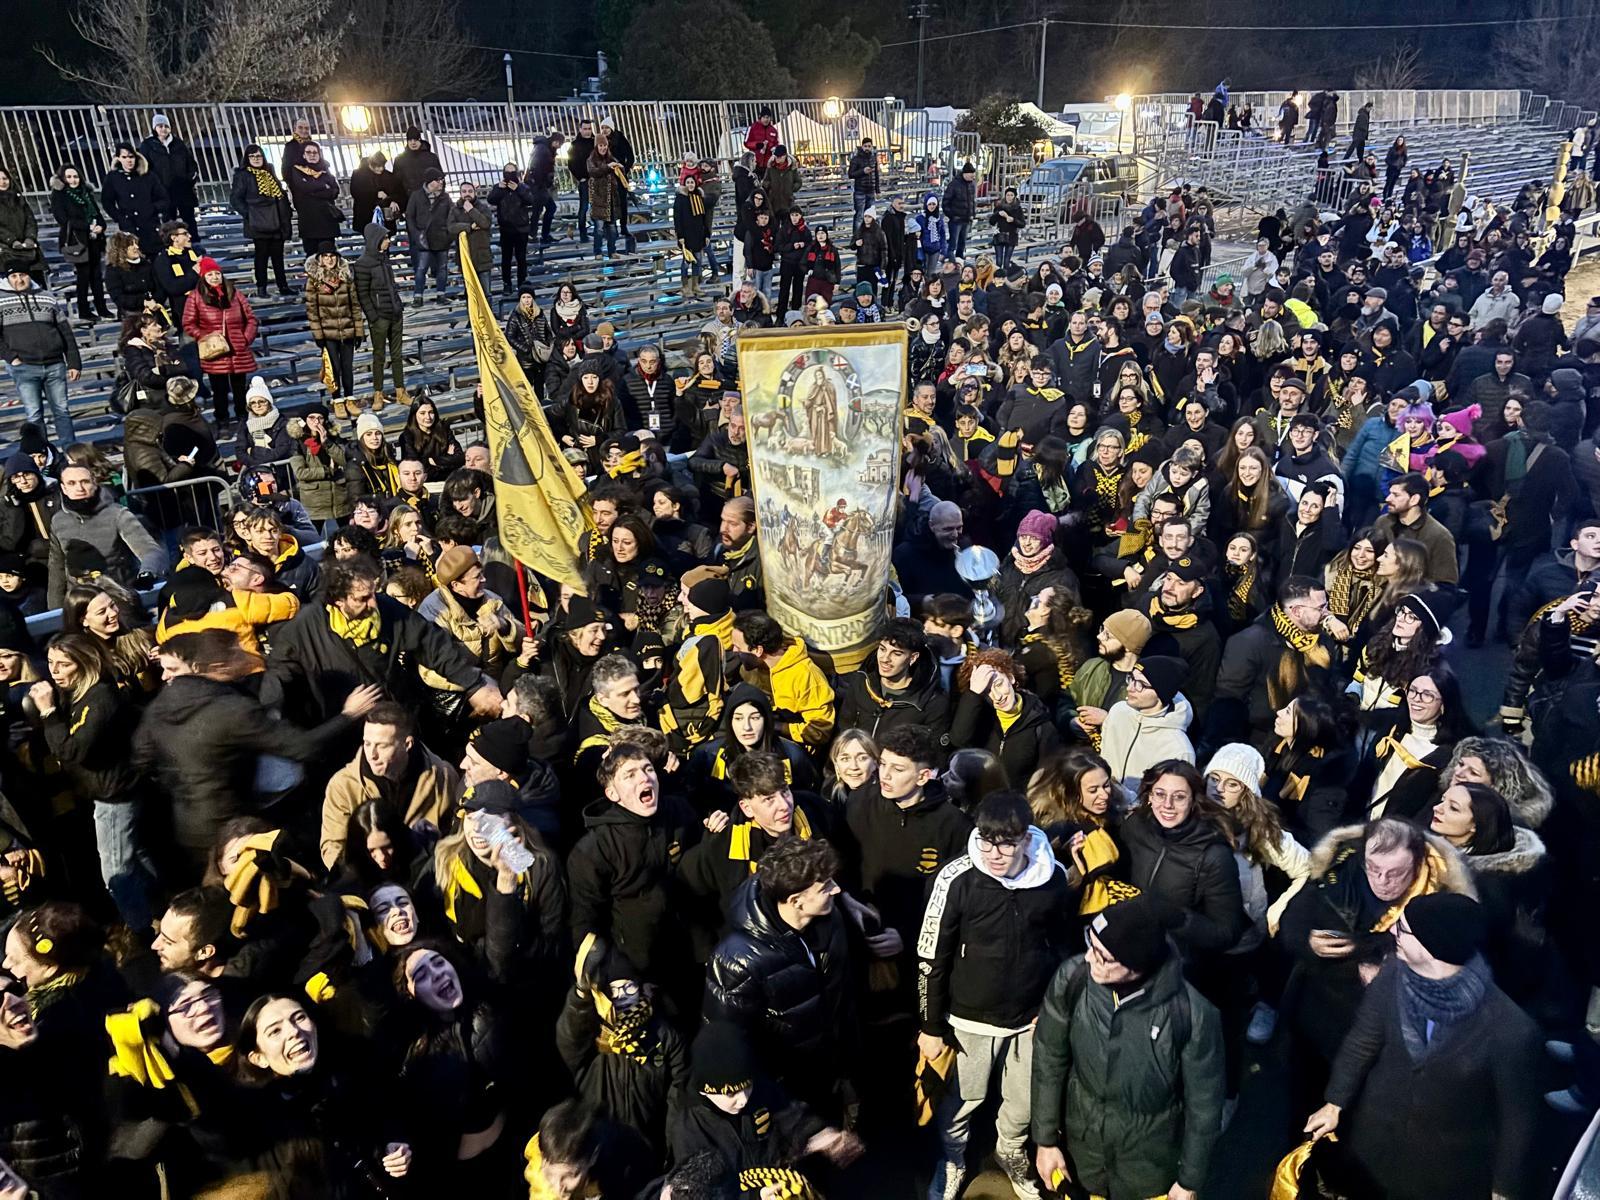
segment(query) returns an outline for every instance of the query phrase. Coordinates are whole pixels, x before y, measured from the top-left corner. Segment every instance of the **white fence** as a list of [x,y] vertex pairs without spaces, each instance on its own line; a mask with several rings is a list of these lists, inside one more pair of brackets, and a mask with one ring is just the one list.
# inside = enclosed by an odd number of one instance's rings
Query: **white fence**
[[686,153],[725,161],[742,153],[744,134],[764,107],[775,111],[786,146],[805,162],[843,159],[867,136],[890,162],[941,155],[950,144],[954,127],[888,98],[819,100],[542,102],[534,103],[262,103],[117,106],[49,106],[0,108],[0,166],[11,173],[15,186],[39,209],[47,205],[49,177],[62,165],[76,165],[98,185],[120,141],[137,144],[149,135],[152,116],[161,111],[196,155],[202,200],[224,200],[246,144],[260,144],[274,163],[298,120],[309,121],[313,137],[323,146],[337,174],[347,177],[362,157],[381,149],[392,161],[402,148],[407,127],[420,127],[451,177],[495,181],[504,162],[527,164],[535,135],[558,129],[571,137],[581,120],[606,121],[628,138],[642,164],[676,165]]

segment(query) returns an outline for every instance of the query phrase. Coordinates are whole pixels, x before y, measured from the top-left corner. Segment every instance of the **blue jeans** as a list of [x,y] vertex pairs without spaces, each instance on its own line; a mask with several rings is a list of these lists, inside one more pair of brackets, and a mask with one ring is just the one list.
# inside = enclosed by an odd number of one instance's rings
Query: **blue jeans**
[[433,272],[437,291],[443,292],[448,284],[448,251],[433,251],[418,247],[415,251],[414,298],[419,301],[423,298],[428,274]]
[[94,821],[97,847],[103,880],[122,918],[129,927],[138,933],[147,933],[155,917],[152,907],[157,871],[147,849],[139,842],[139,801],[112,803],[95,800],[94,805]]
[[597,258],[601,252],[602,235],[606,243],[606,257],[614,257],[616,249],[617,231],[617,224],[613,221],[603,221],[596,220],[593,224],[593,238],[594,254]]
[[53,444],[63,447],[76,441],[75,428],[72,421],[67,396],[67,368],[64,361],[47,365],[21,363],[8,365],[8,370],[21,395],[28,421],[49,433],[44,414],[45,397],[47,392],[54,424]]
[[[586,239],[589,235],[588,219],[590,192],[590,186],[587,177],[577,181],[577,193],[578,197],[575,238],[580,239]],[[581,170],[584,164],[578,164]]]
[[856,189],[853,193],[854,221],[854,227],[859,228],[863,213],[867,207],[871,206],[875,199],[874,195]]
[[772,269],[761,271],[752,269],[750,273],[757,293],[766,296],[770,301],[772,297],[771,290],[774,273]]
[[948,221],[949,233],[949,243],[948,256],[953,258],[963,256],[965,249],[967,236],[971,223],[969,219],[952,219]]

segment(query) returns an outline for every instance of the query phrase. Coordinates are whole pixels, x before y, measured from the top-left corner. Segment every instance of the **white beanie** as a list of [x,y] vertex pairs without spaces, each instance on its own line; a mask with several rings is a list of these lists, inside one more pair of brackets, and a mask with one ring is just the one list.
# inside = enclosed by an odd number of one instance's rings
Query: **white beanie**
[[364,436],[366,432],[376,431],[382,434],[384,429],[381,419],[368,410],[360,414],[356,422],[356,435],[358,439]]
[[1558,293],[1553,293],[1546,296],[1542,305],[1542,310],[1545,314],[1552,315],[1559,314],[1565,303],[1564,296]]
[[258,375],[251,379],[246,395],[247,402],[250,397],[259,395],[267,399],[269,403],[273,403],[273,397],[269,387],[264,378]]
[[1207,776],[1217,773],[1229,776],[1239,781],[1256,796],[1260,797],[1266,770],[1262,755],[1252,745],[1234,742],[1223,745],[1212,756],[1204,771]]

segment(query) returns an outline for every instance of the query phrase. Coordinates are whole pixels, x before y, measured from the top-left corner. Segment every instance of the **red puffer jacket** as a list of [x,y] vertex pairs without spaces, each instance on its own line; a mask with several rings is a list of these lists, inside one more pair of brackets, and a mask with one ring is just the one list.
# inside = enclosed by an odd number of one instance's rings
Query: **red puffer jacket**
[[207,301],[218,296],[202,281],[187,297],[182,320],[183,331],[198,342],[208,333],[222,332],[226,337],[230,347],[229,354],[210,360],[202,359],[202,370],[207,374],[242,374],[256,370],[256,360],[250,348],[258,332],[258,320],[244,296],[224,281],[222,295],[227,302],[221,306]]

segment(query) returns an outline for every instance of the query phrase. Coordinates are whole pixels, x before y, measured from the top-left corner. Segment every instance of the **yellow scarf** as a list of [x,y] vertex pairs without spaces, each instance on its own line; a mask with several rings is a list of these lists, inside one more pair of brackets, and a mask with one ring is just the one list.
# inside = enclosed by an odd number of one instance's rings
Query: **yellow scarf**
[[345,615],[336,605],[326,605],[330,629],[335,636],[350,643],[353,647],[359,649],[375,642],[378,638],[381,622],[380,614],[376,610],[367,616],[359,619],[352,619]]
[[131,1079],[137,1084],[157,1091],[173,1086],[193,1115],[198,1115],[200,1111],[191,1091],[176,1079],[175,1073],[157,1042],[146,1035],[144,1023],[159,1019],[162,1011],[156,1001],[147,998],[136,1001],[127,1011],[109,1015],[105,1019],[105,1027],[114,1052],[108,1062],[108,1073],[114,1077]]
[[250,172],[256,183],[259,193],[265,198],[275,199],[282,198],[283,192],[278,180],[266,168],[258,168],[250,167]]
[[1192,612],[1167,614],[1162,608],[1160,595],[1151,598],[1148,614],[1153,624],[1160,623],[1174,629],[1187,629],[1195,627],[1199,620],[1198,615]]
[[614,479],[632,475],[642,472],[646,465],[643,451],[630,451],[623,454],[615,465],[606,467],[607,474]]
[[[462,892],[480,901],[484,898],[482,889],[471,873],[463,856],[452,858],[449,869],[449,876],[443,888],[447,919],[454,925],[457,920],[456,902]],[[518,876],[518,892],[525,904],[532,898],[531,884],[526,872]]]
[[[756,863],[751,858],[751,839],[754,823],[746,821],[733,825],[730,829],[730,838],[728,856],[729,861],[742,861],[747,863],[751,874],[756,872]],[[793,814],[792,834],[801,840],[811,840],[812,830],[803,810],[796,804]]]
[[1408,769],[1434,769],[1422,760],[1411,754],[1391,732],[1378,739],[1375,748],[1376,757],[1385,758],[1392,753],[1398,756]]
[[261,868],[258,858],[272,851],[282,830],[272,830],[245,838],[243,849],[234,867],[225,878],[225,885],[234,908],[229,928],[235,937],[243,937],[250,921],[259,913],[270,913],[278,907],[280,897],[278,881]]
[[1321,645],[1319,635],[1302,629],[1289,618],[1281,605],[1274,605],[1270,611],[1272,622],[1277,633],[1282,638],[1310,664],[1326,669],[1332,661],[1327,649]]

